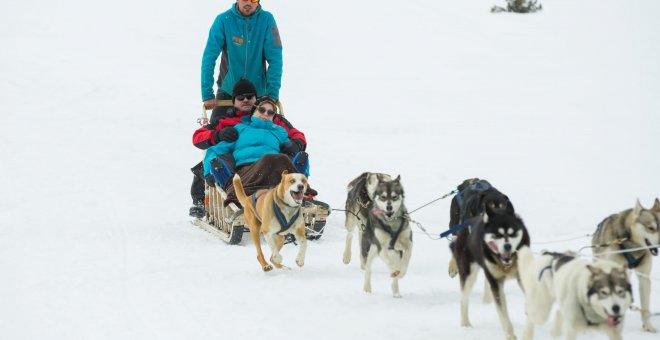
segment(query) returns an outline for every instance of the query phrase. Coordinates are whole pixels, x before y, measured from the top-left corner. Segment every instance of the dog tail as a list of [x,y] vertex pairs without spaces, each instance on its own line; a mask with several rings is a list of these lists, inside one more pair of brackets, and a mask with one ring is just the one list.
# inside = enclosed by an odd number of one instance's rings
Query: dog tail
[[236,195],[244,210],[244,213],[249,214],[256,216],[255,208],[252,204],[251,200],[246,194],[244,190],[240,176],[236,173],[233,178],[233,182],[234,188]]

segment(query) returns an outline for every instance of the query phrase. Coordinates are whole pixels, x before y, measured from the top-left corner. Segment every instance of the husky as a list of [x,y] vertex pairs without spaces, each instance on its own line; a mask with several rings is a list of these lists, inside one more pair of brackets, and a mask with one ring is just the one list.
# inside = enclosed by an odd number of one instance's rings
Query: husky
[[[361,199],[370,197],[370,204],[360,206],[361,213],[366,214],[366,218],[362,219],[363,223],[360,238],[360,256],[362,268],[365,272],[363,291],[371,294],[371,266],[375,257],[379,256],[386,264],[390,272],[392,293],[395,298],[401,298],[398,280],[404,277],[411,257],[412,245],[412,233],[409,223],[406,209],[404,203],[404,192],[399,175],[393,180],[387,180],[390,176],[380,174],[363,174],[351,183],[358,183],[363,175],[365,180],[364,185],[365,190],[358,202],[365,204]],[[355,198],[351,196],[350,189],[347,201],[347,208],[354,205]],[[347,237],[348,259],[346,249],[343,258],[350,260],[350,242]],[[347,214],[347,229],[350,224],[348,220],[351,215]],[[355,226],[355,220],[351,226]]]
[[[457,187],[458,193],[452,198],[450,210],[450,220],[449,227],[451,228],[460,224],[476,216],[482,215],[487,207],[496,213],[514,215],[515,211],[508,197],[491,185],[488,181],[476,178],[472,178],[462,181],[464,182]],[[458,272],[455,259],[452,255],[448,268],[449,275],[453,278]],[[450,249],[453,245],[454,244],[450,244]]]
[[567,339],[575,339],[578,332],[593,330],[605,332],[610,339],[622,339],[621,335],[625,313],[632,302],[632,289],[626,269],[623,265],[607,260],[597,260],[593,263],[577,258],[575,252],[559,253],[544,252],[541,256],[535,257],[529,247],[522,247],[519,252],[519,276],[526,298],[525,306],[527,317],[527,322],[522,340],[532,340],[534,332],[534,325],[544,325],[548,319],[555,302],[559,305],[552,336],[557,337],[564,333]]
[[[652,269],[652,256],[657,256],[660,243],[660,201],[656,198],[652,209],[644,209],[638,200],[633,208],[612,215],[604,219],[598,226],[592,238],[593,255],[608,259],[624,265],[636,271],[639,283],[639,294],[641,302],[641,313],[643,329],[654,334],[657,330],[650,322],[650,297],[651,283],[649,275]],[[632,250],[628,252],[621,251],[635,248],[648,247],[648,249]]]
[[452,251],[457,265],[461,288],[461,325],[466,328],[471,326],[468,316],[468,308],[469,296],[480,268],[484,270],[490,291],[494,298],[498,315],[507,339],[516,339],[508,313],[504,291],[504,283],[507,278],[518,278],[517,250],[524,246],[529,246],[530,240],[527,230],[522,221],[518,216],[506,214],[498,214],[486,206],[486,212],[481,216],[474,217],[468,221],[471,227],[458,231],[452,247]]
[[[374,199],[374,192],[377,186],[382,183],[391,181],[392,179],[390,175],[379,173],[365,172],[350,182],[347,188],[348,194],[345,207],[346,212],[345,227],[347,231],[346,241],[343,256],[343,262],[348,265],[351,260],[351,245],[353,237],[353,233],[356,226],[361,226],[358,230],[358,241],[361,245],[363,226],[367,220],[368,212],[372,207]],[[361,269],[365,268],[365,262],[361,261]]]

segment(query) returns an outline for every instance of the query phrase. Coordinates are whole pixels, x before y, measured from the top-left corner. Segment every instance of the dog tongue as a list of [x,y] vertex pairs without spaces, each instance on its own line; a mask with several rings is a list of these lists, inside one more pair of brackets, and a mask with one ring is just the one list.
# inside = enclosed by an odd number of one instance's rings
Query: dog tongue
[[617,325],[618,321],[618,317],[614,316],[608,316],[607,321],[608,326],[611,327],[615,327]]

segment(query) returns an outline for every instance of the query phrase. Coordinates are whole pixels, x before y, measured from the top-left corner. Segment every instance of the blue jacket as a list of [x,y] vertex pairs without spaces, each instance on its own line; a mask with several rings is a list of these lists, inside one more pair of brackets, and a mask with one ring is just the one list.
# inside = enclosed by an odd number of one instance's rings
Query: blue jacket
[[204,176],[208,174],[211,168],[210,161],[217,156],[223,154],[231,152],[236,162],[236,166],[243,164],[255,162],[264,155],[280,153],[280,145],[289,141],[286,130],[280,126],[276,125],[271,121],[265,121],[255,117],[249,116],[242,117],[242,123],[234,126],[238,132],[238,138],[235,142],[229,143],[223,141],[209,148],[206,153],[204,160]]
[[[213,89],[213,79],[216,62],[222,51],[222,55],[218,82],[218,89],[231,95],[233,86],[241,77],[245,77],[255,85],[258,96],[268,95],[278,100],[282,74],[282,45],[276,23],[272,14],[259,7],[251,16],[246,17],[239,13],[235,3],[231,9],[217,16],[210,30],[209,35],[202,59],[201,82],[202,100],[216,98]],[[266,62],[269,63],[266,71]]]

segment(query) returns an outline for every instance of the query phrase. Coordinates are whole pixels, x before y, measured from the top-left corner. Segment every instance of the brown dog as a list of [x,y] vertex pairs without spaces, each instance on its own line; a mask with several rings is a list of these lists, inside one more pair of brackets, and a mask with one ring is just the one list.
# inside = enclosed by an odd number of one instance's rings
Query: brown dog
[[282,179],[276,187],[266,190],[260,190],[255,193],[256,200],[246,195],[239,174],[234,175],[233,182],[237,197],[243,207],[245,219],[248,225],[253,242],[257,250],[257,258],[264,271],[269,271],[274,268],[265,261],[261,247],[260,234],[264,235],[266,242],[272,250],[270,261],[275,267],[282,268],[282,257],[279,252],[284,244],[284,235],[293,233],[300,242],[299,251],[295,262],[300,268],[304,265],[307,243],[302,207],[303,197],[307,187],[307,177],[298,173],[289,174],[286,170],[282,173]]

